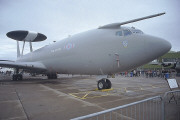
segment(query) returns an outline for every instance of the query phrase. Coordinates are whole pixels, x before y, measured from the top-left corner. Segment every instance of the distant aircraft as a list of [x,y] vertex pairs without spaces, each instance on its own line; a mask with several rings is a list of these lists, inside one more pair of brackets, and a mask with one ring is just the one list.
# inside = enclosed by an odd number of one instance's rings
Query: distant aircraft
[[[147,19],[165,14],[166,13],[161,13],[124,22],[120,23],[116,23],[105,25],[95,29],[75,35],[71,36],[67,38],[50,45],[48,45],[37,50],[33,51],[32,46],[32,42],[36,42],[45,40],[46,36],[40,33],[20,30],[8,32],[7,36],[17,41],[17,61],[0,60],[0,66],[3,67],[15,68],[16,71],[13,76],[13,80],[22,80],[22,74],[20,74],[20,69],[22,69],[31,72],[42,73],[47,75],[48,79],[57,79],[57,73],[68,74],[77,74],[100,75],[111,75],[115,73],[129,70],[137,67],[147,63],[161,56],[167,52],[171,49],[171,44],[167,41],[163,39],[145,34],[140,30],[133,27],[122,27],[122,25],[135,22],[142,20]],[[111,82],[106,78],[102,78],[97,82],[98,89],[107,89],[111,88]],[[30,53],[23,55],[24,48],[25,42],[29,42],[30,46]],[[19,45],[19,41],[23,41],[22,53],[20,53]]]
[[164,67],[168,67],[172,65],[174,65],[170,68],[173,69],[174,69],[178,72],[176,73],[180,73],[180,61],[176,61],[178,62],[163,62],[161,65]]

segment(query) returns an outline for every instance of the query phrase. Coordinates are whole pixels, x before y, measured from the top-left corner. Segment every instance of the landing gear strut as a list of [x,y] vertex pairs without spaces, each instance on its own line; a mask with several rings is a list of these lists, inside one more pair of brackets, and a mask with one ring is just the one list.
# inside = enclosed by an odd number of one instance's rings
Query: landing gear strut
[[12,79],[13,81],[22,80],[23,78],[22,74],[19,73],[19,69],[16,69],[16,73],[14,75],[13,73]]
[[22,74],[13,74],[13,78],[12,76],[13,81],[22,80],[23,79]]
[[47,74],[48,79],[57,79],[57,74]]
[[110,89],[112,85],[109,79],[104,78],[100,80],[99,80],[97,84],[98,90],[106,89]]

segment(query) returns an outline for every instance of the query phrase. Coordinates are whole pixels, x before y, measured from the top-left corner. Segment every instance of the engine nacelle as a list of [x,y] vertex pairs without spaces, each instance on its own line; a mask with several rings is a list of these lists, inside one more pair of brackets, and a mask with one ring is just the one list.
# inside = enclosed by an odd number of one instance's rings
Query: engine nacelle
[[18,41],[22,41],[33,42],[37,42],[46,40],[48,38],[43,34],[31,31],[18,30],[16,31],[12,31],[7,33],[7,35],[8,37]]

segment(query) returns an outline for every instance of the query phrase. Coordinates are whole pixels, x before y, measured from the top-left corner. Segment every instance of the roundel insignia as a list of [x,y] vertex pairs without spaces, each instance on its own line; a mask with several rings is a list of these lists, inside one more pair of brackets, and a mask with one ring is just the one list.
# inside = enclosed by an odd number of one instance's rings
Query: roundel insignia
[[124,41],[122,42],[124,47],[126,48],[128,45],[128,41]]
[[71,43],[67,43],[69,44],[66,44],[64,48],[67,50],[71,50],[70,49],[74,48],[75,45]]

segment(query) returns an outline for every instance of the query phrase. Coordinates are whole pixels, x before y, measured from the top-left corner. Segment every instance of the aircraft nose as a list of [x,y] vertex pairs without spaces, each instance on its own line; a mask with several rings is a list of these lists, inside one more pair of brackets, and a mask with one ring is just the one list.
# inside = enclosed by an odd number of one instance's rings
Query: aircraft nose
[[163,39],[154,37],[153,38],[152,36],[148,38],[145,43],[146,43],[146,51],[148,55],[152,55],[153,57],[155,54],[155,58],[159,57],[163,55],[168,52],[171,48],[171,43]]

